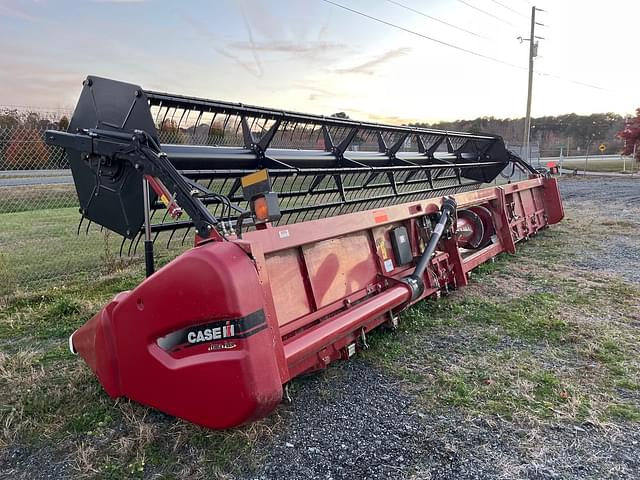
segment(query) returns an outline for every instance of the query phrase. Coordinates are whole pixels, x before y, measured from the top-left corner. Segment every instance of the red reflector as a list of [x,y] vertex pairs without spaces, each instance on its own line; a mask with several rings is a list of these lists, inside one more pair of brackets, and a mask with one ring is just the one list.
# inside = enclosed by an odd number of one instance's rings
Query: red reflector
[[384,212],[374,212],[374,219],[375,223],[382,223],[388,221],[388,215]]

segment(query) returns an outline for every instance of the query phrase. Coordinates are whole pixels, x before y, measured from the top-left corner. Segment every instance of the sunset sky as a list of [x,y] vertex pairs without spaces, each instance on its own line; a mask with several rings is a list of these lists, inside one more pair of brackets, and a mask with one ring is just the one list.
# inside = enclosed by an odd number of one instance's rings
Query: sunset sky
[[[343,6],[414,32],[410,33],[321,0],[166,1],[162,0],[0,0],[0,105],[24,105],[45,108],[73,108],[84,76],[93,74],[137,83],[148,89],[324,114],[342,111],[357,119],[394,122],[449,120],[481,116],[516,117],[525,115],[528,42],[520,43],[517,36],[528,37],[531,3],[527,0],[331,0]],[[640,2],[625,0],[596,1],[540,0],[538,20],[548,26],[539,28],[540,44],[534,79],[533,115],[604,112],[630,113],[640,106],[637,52],[637,22],[640,17]],[[411,8],[452,25],[446,25],[403,7]],[[443,42],[493,59],[484,58],[437,42]]]

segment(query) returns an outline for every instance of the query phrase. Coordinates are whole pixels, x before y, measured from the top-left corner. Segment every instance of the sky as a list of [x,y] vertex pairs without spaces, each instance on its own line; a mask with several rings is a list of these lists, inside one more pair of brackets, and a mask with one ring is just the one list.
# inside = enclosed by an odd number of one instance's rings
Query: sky
[[[526,109],[528,42],[517,37],[529,38],[531,5],[530,0],[52,0],[0,0],[0,106],[32,106],[44,109],[73,109],[84,78],[90,74],[131,82],[153,90],[321,114],[344,111],[352,118],[390,123],[429,122],[492,116],[502,118],[523,117]],[[536,33],[541,38],[535,65],[532,110],[533,117],[566,113],[614,112],[627,115],[640,106],[637,53],[637,20],[640,16],[640,2],[628,0],[539,0]]]

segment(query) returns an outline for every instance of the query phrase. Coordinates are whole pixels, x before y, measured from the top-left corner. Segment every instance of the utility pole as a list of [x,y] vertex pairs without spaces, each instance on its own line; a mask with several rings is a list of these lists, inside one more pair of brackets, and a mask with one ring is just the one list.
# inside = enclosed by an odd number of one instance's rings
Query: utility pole
[[531,117],[532,89],[534,62],[534,58],[537,57],[538,45],[538,38],[542,39],[542,37],[535,37],[535,26],[538,25],[544,26],[543,24],[537,23],[535,19],[536,11],[543,11],[532,5],[531,12],[531,20],[530,35],[529,39],[525,39],[519,38],[521,42],[524,40],[528,40],[530,44],[529,53],[528,86],[527,105],[526,109],[525,124],[523,143],[524,150],[526,153],[526,159],[530,164],[530,139]]

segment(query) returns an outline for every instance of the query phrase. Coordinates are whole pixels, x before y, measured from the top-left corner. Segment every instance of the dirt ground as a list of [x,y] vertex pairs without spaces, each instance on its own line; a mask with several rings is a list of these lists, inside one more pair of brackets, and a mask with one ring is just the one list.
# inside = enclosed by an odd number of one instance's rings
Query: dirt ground
[[[424,302],[402,315],[399,330],[371,335],[371,348],[352,359],[291,383],[292,402],[282,404],[268,419],[228,432],[209,432],[126,401],[114,402],[106,397],[81,362],[63,355],[64,331],[28,354],[21,354],[3,338],[0,377],[3,400],[0,449],[0,478],[189,478],[256,479],[529,479],[640,478],[640,234],[640,180],[621,178],[564,179],[560,184],[566,212],[566,220],[519,246],[519,253],[479,268],[471,285],[437,302]],[[101,305],[102,299],[90,298],[86,304],[56,304],[58,310],[68,316],[70,329]],[[10,306],[7,321],[13,328],[50,305]]]

